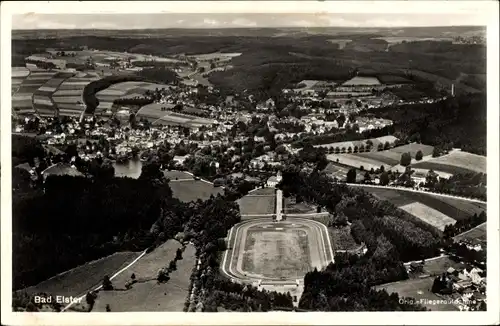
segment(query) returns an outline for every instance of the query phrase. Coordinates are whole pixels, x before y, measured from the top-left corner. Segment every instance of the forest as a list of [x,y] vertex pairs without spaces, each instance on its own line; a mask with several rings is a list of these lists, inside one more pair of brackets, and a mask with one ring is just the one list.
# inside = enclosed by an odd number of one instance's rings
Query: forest
[[433,145],[439,149],[456,147],[468,152],[481,155],[486,155],[486,120],[487,116],[486,93],[457,96],[433,103],[417,104],[406,104],[401,106],[376,108],[369,111],[376,116],[394,121],[394,136],[400,139],[421,142],[428,145]]

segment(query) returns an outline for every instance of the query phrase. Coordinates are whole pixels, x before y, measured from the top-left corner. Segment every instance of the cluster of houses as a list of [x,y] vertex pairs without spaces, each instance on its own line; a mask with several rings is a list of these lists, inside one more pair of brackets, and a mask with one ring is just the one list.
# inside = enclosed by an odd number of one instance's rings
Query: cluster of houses
[[468,311],[471,310],[477,310],[481,302],[486,302],[486,272],[479,268],[475,267],[466,267],[460,270],[451,267],[441,276],[441,281],[446,284],[447,289],[451,289],[451,293],[449,295],[454,301],[457,306],[462,310]]
[[[443,298],[448,300],[463,311],[480,310],[479,307],[483,302],[486,303],[486,272],[480,268],[461,264],[456,268],[450,267],[444,272],[436,277],[431,291]],[[430,277],[430,275],[423,273],[425,262],[413,262],[406,266],[408,274],[415,274],[422,278]]]

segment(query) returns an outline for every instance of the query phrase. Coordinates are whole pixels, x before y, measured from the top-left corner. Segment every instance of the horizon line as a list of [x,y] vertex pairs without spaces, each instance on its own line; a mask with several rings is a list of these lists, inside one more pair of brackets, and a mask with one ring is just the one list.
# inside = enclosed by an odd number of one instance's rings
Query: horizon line
[[41,29],[37,28],[30,28],[26,29],[22,28],[11,28],[11,31],[55,31],[59,30],[61,31],[80,30],[95,31],[118,30],[126,31],[137,30],[215,30],[246,29],[278,29],[282,28],[295,29],[322,29],[333,28],[356,29],[391,29],[404,28],[408,29],[415,28],[441,28],[464,27],[479,27],[486,28],[488,24],[478,25],[466,24],[468,25],[437,25],[431,26],[427,25],[403,26],[302,26],[265,26],[261,27],[255,26],[244,27],[246,26],[224,27],[162,27],[156,28],[152,27],[140,28],[45,28]]

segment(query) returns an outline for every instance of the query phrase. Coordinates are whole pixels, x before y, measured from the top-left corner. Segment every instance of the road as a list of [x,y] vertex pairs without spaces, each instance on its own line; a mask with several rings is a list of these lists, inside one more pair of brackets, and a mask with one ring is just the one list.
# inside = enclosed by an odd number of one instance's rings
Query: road
[[418,190],[410,188],[401,187],[383,186],[379,185],[361,184],[347,183],[343,183],[349,186],[360,187],[373,188],[388,189],[392,189],[400,191],[404,191],[418,193],[428,194],[434,196],[440,197],[444,197],[456,199],[472,202],[484,204],[487,204],[487,202],[476,199],[457,196],[455,195],[451,195],[431,192],[422,190]]

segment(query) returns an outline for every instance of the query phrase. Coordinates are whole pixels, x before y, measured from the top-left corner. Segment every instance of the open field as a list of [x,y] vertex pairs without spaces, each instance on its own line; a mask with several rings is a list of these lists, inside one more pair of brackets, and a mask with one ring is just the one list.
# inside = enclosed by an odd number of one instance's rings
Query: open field
[[223,194],[222,188],[214,186],[203,181],[192,180],[192,181],[173,182],[169,183],[170,188],[171,187],[174,197],[184,202],[196,201],[198,199],[205,200],[209,199],[211,195]]
[[427,156],[432,154],[433,150],[433,146],[424,145],[422,144],[413,143],[381,151],[375,151],[364,153],[356,153],[352,155],[368,158],[379,161],[389,165],[395,165],[399,164],[402,154],[409,152],[413,159],[419,150],[422,151],[423,156]]
[[326,228],[323,224],[310,220],[299,218],[291,218],[283,222],[272,222],[268,217],[241,222],[232,228],[228,237],[228,249],[225,253],[221,267],[224,274],[244,282],[250,282],[261,280],[269,284],[295,283],[297,279],[301,279],[308,271],[316,267],[320,268],[324,267],[333,260],[333,253],[330,240]]
[[30,73],[30,71],[28,68],[22,67],[13,67],[12,69],[12,73],[11,77],[14,78],[23,78],[27,77]]
[[414,143],[396,147],[389,150],[391,152],[398,153],[400,154],[409,152],[411,155],[414,159],[416,154],[419,150],[423,152],[423,156],[433,155],[432,154],[434,147],[432,146],[422,144]]
[[255,195],[254,192],[243,197],[237,201],[240,208],[240,213],[243,215],[252,215],[267,214],[271,214],[275,213],[276,197],[275,195]]
[[479,214],[481,212],[486,210],[486,205],[478,203],[470,202],[456,198],[437,197],[431,194],[402,191],[390,188],[379,188],[363,187],[364,190],[376,196],[377,198],[388,201],[399,207],[417,202],[434,209],[455,220],[461,220],[469,217],[475,213]]
[[342,84],[343,86],[360,85],[369,85],[367,86],[374,85],[379,85],[381,84],[379,80],[375,77],[366,77],[356,76]]
[[375,287],[377,290],[384,289],[390,293],[398,293],[400,297],[413,297],[416,301],[424,306],[428,309],[435,311],[456,311],[460,309],[451,304],[432,304],[432,300],[442,300],[442,299],[430,291],[434,280],[431,276],[426,278],[422,278],[412,279],[396,282],[385,284]]
[[399,208],[405,211],[427,223],[435,227],[441,231],[444,231],[445,226],[450,224],[452,225],[456,223],[456,220],[453,219],[436,210],[418,202],[413,203],[401,206]]
[[279,231],[270,231],[270,229],[260,229],[256,227],[253,229],[248,230],[242,265],[242,269],[251,273],[265,277],[273,277],[278,276],[288,278],[296,278],[301,276],[308,272],[311,268],[310,263],[310,258],[308,254],[308,244],[307,233],[303,230],[291,229],[284,232],[275,228]]
[[388,150],[386,151],[375,152],[357,153],[353,153],[352,155],[362,158],[364,158],[374,160],[391,166],[394,165],[398,164],[400,162],[401,154]]
[[364,170],[377,169],[383,166],[386,170],[390,169],[391,165],[385,163],[377,160],[366,157],[361,157],[354,154],[328,154],[327,157],[328,160],[359,169],[362,166]]
[[166,171],[165,169],[164,173],[165,177],[169,178],[171,181],[174,180],[178,179],[181,180],[188,179],[193,180],[193,176],[185,172],[181,171],[171,170],[173,171]]
[[[104,312],[107,304],[110,305],[111,311],[116,312],[147,311],[183,311],[185,301],[188,296],[191,272],[195,264],[195,249],[192,245],[188,245],[183,254],[183,258],[177,262],[177,269],[170,274],[170,279],[165,283],[158,284],[156,280],[158,270],[169,265],[170,261],[174,259],[177,248],[182,247],[179,243],[173,240],[169,241],[145,256],[125,272],[112,281],[116,290],[110,291],[99,291],[93,312]],[[132,273],[136,275],[137,283],[133,284],[129,290],[125,290],[125,283],[129,281]]]
[[242,53],[229,53],[216,52],[212,53],[191,55],[187,57],[192,58],[198,61],[204,61],[213,60],[220,59],[218,60],[230,59],[234,57],[240,56]]
[[485,244],[487,240],[487,225],[488,224],[484,223],[466,232],[456,236],[454,238],[455,241],[459,241],[468,240],[468,241],[480,243]]
[[99,285],[105,275],[111,275],[125,266],[139,256],[141,253],[131,252],[119,252],[109,256],[93,261],[87,263],[55,276],[34,286],[29,287],[20,291],[25,291],[29,294],[33,294],[43,292],[54,295],[77,296],[81,295]]
[[430,159],[426,161],[414,164],[414,167],[419,168],[430,169],[434,169],[454,174],[460,173],[464,173],[465,171],[474,172],[486,173],[486,157],[478,155],[460,151],[454,151],[446,155],[439,157]]

